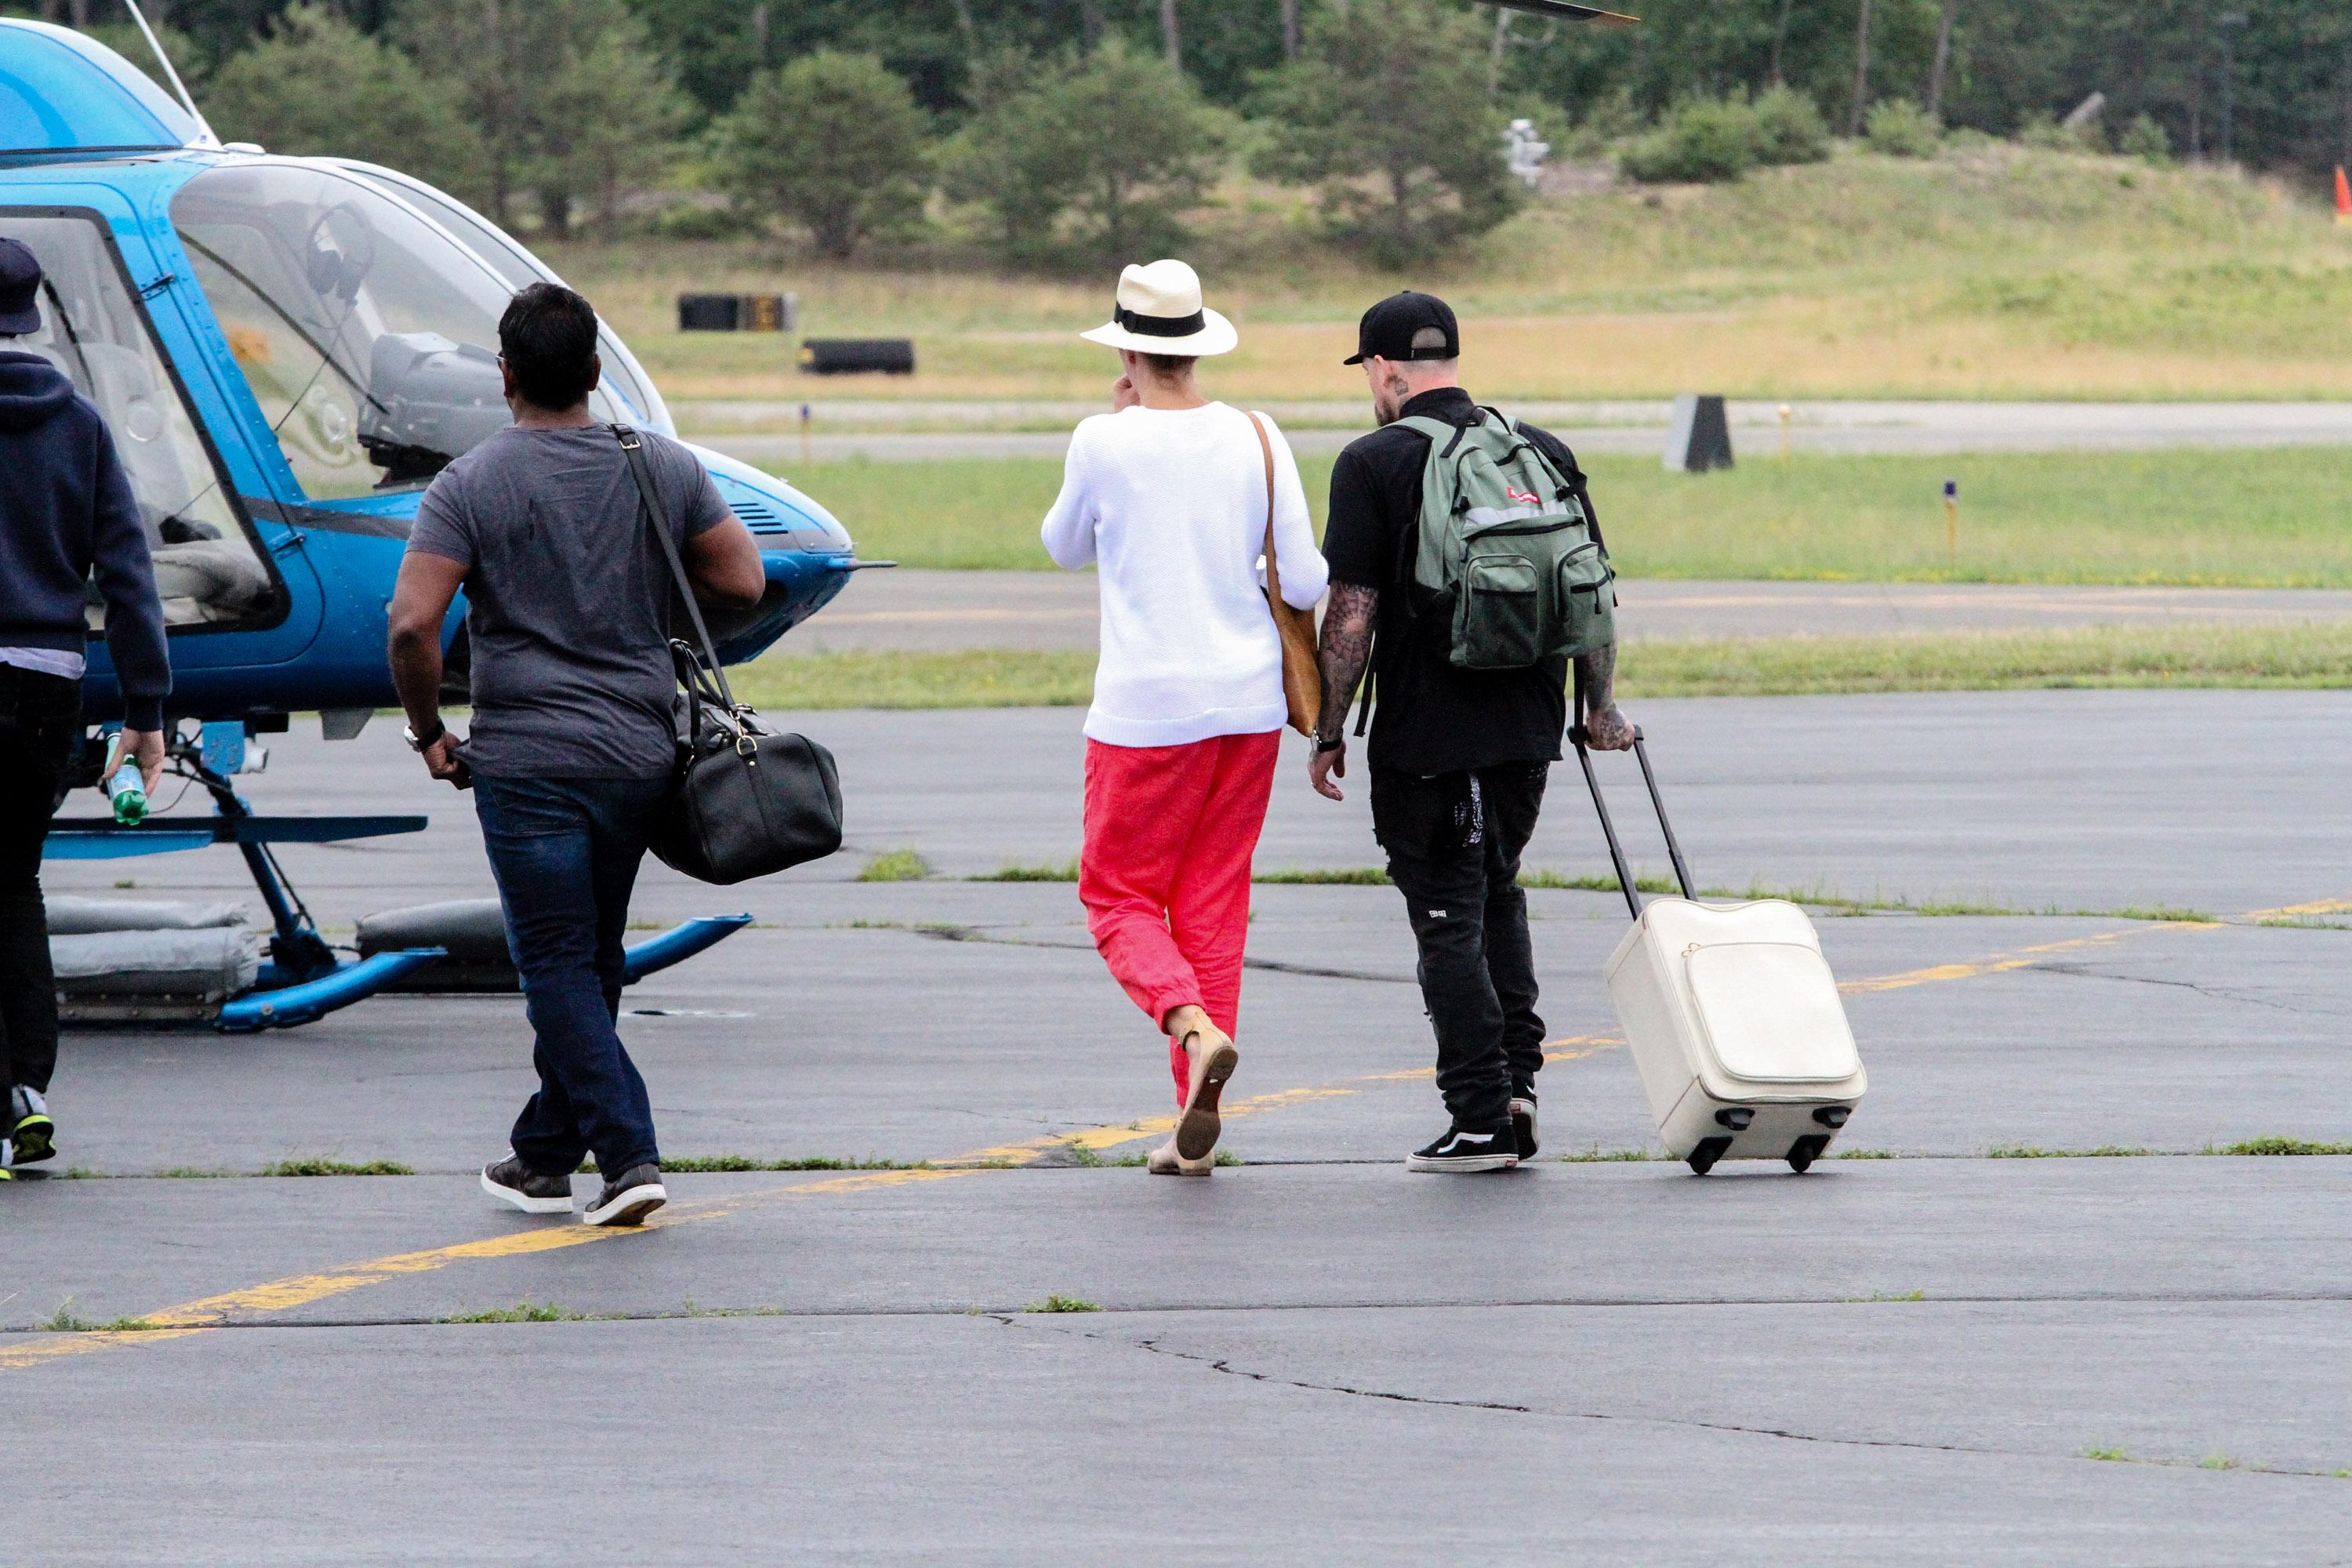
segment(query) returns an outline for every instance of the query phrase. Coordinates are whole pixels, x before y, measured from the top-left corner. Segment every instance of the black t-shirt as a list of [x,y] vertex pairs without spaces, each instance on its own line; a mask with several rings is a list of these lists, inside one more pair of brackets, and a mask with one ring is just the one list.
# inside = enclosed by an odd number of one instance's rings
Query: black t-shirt
[[[1450,608],[1413,581],[1413,558],[1430,440],[1399,422],[1360,438],[1344,449],[1335,465],[1324,550],[1332,580],[1380,592],[1373,657],[1374,704],[1368,760],[1370,766],[1425,775],[1512,763],[1559,760],[1567,721],[1568,660],[1556,658],[1520,671],[1467,671],[1450,664]],[[1405,403],[1400,416],[1434,418],[1458,426],[1471,424],[1479,411],[1467,391],[1446,387],[1423,393]],[[1568,447],[1549,433],[1524,424],[1521,428],[1573,487],[1581,490],[1585,479]]]

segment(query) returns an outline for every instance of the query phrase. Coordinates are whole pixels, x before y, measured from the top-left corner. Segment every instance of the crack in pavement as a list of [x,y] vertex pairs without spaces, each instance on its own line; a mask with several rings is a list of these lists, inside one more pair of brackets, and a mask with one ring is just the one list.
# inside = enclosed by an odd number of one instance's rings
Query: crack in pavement
[[[1688,1429],[1832,1447],[1970,1455],[2032,1460],[2060,1459],[2079,1462],[2116,1462],[2092,1458],[2088,1454],[2053,1454],[2046,1451],[1907,1439],[1847,1436],[1681,1416],[1543,1408],[1498,1401],[1440,1397],[1310,1381],[1235,1366],[1229,1358],[1175,1349],[1156,1339],[1118,1339],[1096,1331],[1055,1328],[1002,1314],[988,1314],[994,1322],[1108,1344],[1119,1343],[1154,1354],[1205,1366],[1213,1373],[1291,1389],[1409,1405],[1532,1415],[1555,1420]],[[2335,1471],[2247,1465],[2242,1473],[2307,1479],[2340,1479]],[[2207,1468],[2200,1461],[2124,1457],[2122,1462],[2155,1468]]]
[[[1022,947],[1074,952],[1094,952],[1091,943],[1075,943],[991,935],[979,927],[943,923],[888,927],[934,940],[954,942]],[[1297,964],[1244,956],[1244,968],[1289,974],[1390,984],[1418,984],[1415,976]]]
[[2033,972],[2071,977],[2101,979],[2123,983],[2186,989],[2211,999],[2261,1005],[2302,1016],[2338,1016],[2342,1014],[2322,1008],[2300,1006],[2253,994],[2192,981],[2123,973],[2079,963],[2044,963],[2030,966]]

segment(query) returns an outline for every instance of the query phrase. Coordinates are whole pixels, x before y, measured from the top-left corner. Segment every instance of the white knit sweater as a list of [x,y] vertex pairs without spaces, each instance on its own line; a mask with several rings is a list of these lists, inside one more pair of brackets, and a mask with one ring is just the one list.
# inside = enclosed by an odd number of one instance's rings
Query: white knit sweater
[[[1155,747],[1280,729],[1286,721],[1278,638],[1263,591],[1260,569],[1267,517],[1264,458],[1247,414],[1217,403],[1189,410],[1128,409],[1082,421],[1069,447],[1062,491],[1043,523],[1042,537],[1051,557],[1065,569],[1098,568],[1101,616],[1100,655],[1086,735],[1112,746]],[[1295,608],[1312,608],[1324,594],[1328,574],[1315,540],[1301,481],[1287,443],[1268,418],[1275,468],[1275,535],[1283,596]]]

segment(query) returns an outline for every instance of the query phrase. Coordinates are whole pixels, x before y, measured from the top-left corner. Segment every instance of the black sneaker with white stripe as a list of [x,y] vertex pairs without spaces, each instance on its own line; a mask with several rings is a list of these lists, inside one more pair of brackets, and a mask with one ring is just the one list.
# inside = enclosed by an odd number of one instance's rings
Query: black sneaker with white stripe
[[1465,1129],[1456,1125],[1432,1143],[1408,1156],[1407,1169],[1419,1173],[1471,1173],[1507,1170],[1515,1167],[1520,1159],[1517,1136],[1508,1121],[1496,1127],[1483,1130]]
[[1531,1079],[1516,1083],[1507,1108],[1519,1155],[1522,1160],[1533,1160],[1538,1150],[1537,1125],[1537,1099]]

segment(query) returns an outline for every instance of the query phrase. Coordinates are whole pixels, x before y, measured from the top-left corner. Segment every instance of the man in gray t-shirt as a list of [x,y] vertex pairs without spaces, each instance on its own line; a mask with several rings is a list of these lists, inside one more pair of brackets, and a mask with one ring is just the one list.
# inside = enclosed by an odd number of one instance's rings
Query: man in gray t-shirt
[[[675,766],[674,679],[666,615],[672,591],[668,568],[640,518],[638,489],[613,430],[595,424],[572,428],[508,428],[452,462],[426,490],[407,548],[453,561],[466,571],[472,719],[465,760],[483,774],[613,778],[666,776]],[[681,445],[647,431],[641,437],[667,527],[683,552],[705,531],[734,521],[701,463]]]
[[[450,464],[425,492],[389,608],[391,671],[410,721],[408,739],[435,777],[472,788],[535,1037],[540,1087],[514,1125],[509,1155],[483,1169],[483,1188],[524,1213],[571,1213],[570,1176],[593,1152],[605,1185],[583,1215],[591,1225],[636,1224],[666,1200],[648,1095],[616,1032],[629,897],[655,825],[669,800],[676,762],[667,610],[673,588],[665,556],[643,521],[638,488],[617,435],[592,418],[586,400],[601,376],[593,309],[570,289],[541,282],[518,292],[499,323],[500,360],[514,424]],[[654,433],[642,433],[660,526],[668,529],[701,600],[742,607],[757,604],[767,585],[759,549],[689,450]],[[443,624],[459,589],[467,593],[473,736],[461,746],[439,718]]]

